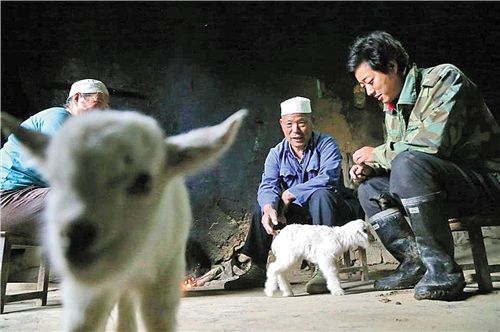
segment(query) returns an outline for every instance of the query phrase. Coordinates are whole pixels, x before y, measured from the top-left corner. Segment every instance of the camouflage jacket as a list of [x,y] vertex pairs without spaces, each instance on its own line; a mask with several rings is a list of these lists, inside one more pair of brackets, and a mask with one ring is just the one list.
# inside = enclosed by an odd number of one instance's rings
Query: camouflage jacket
[[476,85],[456,67],[450,64],[443,64],[432,68],[420,69],[414,65],[408,74],[396,105],[396,109],[391,112],[384,105],[385,117],[385,143],[374,149],[374,168],[390,169],[392,161],[399,152],[414,150],[436,155],[441,158],[452,161],[460,165],[482,171],[500,173],[500,128],[484,101]]

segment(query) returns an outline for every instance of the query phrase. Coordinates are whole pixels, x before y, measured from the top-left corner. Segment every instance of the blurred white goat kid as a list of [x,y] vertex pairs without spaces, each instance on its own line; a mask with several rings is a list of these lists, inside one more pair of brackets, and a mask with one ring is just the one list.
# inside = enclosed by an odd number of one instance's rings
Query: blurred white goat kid
[[265,294],[270,297],[276,292],[278,284],[283,296],[294,296],[289,282],[286,278],[286,274],[291,268],[304,259],[319,266],[327,281],[327,287],[333,295],[343,295],[344,291],[341,286],[336,265],[338,260],[345,251],[361,247],[366,249],[369,243],[366,225],[363,220],[357,219],[339,227],[333,227],[322,225],[311,225],[291,224],[282,229],[272,242],[272,251],[276,259],[267,269],[267,279],[265,285]]
[[219,125],[197,129],[177,136],[165,138],[162,130],[154,119],[135,111],[91,111],[69,119],[52,139],[17,126],[18,122],[10,117],[2,115],[2,125],[12,131],[33,156],[41,172],[50,184],[51,188],[45,212],[46,226],[44,241],[51,263],[60,274],[64,312],[64,330],[69,331],[103,331],[111,311],[118,302],[118,319],[116,323],[118,331],[132,331],[137,329],[135,314],[137,308],[148,331],[170,331],[176,328],[176,314],[181,294],[180,288],[184,274],[185,248],[192,217],[188,193],[182,177],[214,162],[231,144],[247,111],[241,110]]

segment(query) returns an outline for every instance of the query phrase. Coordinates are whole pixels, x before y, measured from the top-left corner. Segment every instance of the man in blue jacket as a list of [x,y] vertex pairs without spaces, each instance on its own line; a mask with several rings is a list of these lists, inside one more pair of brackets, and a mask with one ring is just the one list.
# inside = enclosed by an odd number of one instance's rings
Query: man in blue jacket
[[[19,141],[11,134],[0,151],[0,191],[1,213],[1,230],[36,238],[40,235],[41,216],[46,196],[50,190],[49,186],[32,164],[28,155],[22,150]],[[57,132],[67,118],[74,115],[79,115],[94,109],[105,109],[109,107],[109,93],[105,85],[100,81],[92,79],[83,79],[72,84],[68,97],[64,105],[60,107],[54,107],[38,112],[23,122],[20,126],[51,136]]]
[[[225,289],[240,289],[263,286],[268,255],[273,238],[284,225],[292,223],[339,226],[359,216],[360,206],[353,193],[344,187],[342,173],[342,156],[335,139],[328,135],[313,130],[312,111],[309,98],[295,97],[281,103],[281,115],[280,124],[285,138],[270,150],[265,162],[262,178],[257,194],[257,204],[254,210],[250,227],[244,246],[236,258],[237,263],[252,263],[249,271],[235,280],[226,282]],[[328,292],[326,282],[319,269],[316,269],[316,273],[306,286],[306,291],[311,294]]]

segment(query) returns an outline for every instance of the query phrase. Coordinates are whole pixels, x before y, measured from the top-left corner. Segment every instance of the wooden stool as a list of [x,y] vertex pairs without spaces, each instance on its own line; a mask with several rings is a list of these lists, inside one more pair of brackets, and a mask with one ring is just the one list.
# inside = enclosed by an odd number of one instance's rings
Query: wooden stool
[[467,231],[471,245],[473,260],[473,265],[470,264],[462,265],[463,270],[475,269],[479,290],[483,292],[488,292],[493,289],[491,273],[500,272],[500,264],[489,265],[485,248],[481,227],[492,226],[500,226],[500,216],[494,215],[472,215],[470,216],[454,218],[449,220],[450,228],[453,231]]
[[49,279],[49,269],[46,260],[43,258],[39,267],[37,287],[36,291],[29,291],[13,294],[6,294],[9,272],[11,261],[11,255],[12,249],[35,247],[41,245],[32,239],[7,232],[2,231],[1,234],[0,248],[2,260],[0,265],[1,279],[1,303],[0,314],[3,314],[4,310],[4,305],[7,303],[35,299],[40,299],[42,307],[47,304],[48,287]]
[[367,259],[366,254],[366,250],[360,247],[357,250],[359,253],[361,261],[361,266],[354,266],[351,259],[350,255],[350,251],[345,252],[343,255],[343,265],[339,267],[339,273],[346,273],[350,274],[355,273],[359,271],[361,272],[361,281],[369,281],[368,270]]

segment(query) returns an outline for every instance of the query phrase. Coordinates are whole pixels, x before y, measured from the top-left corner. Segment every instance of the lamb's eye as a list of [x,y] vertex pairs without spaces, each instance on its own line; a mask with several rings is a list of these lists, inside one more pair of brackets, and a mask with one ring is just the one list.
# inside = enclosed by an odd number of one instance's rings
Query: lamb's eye
[[127,189],[127,193],[133,195],[137,195],[146,194],[150,192],[152,188],[152,182],[150,174],[142,173],[135,178],[133,183]]

